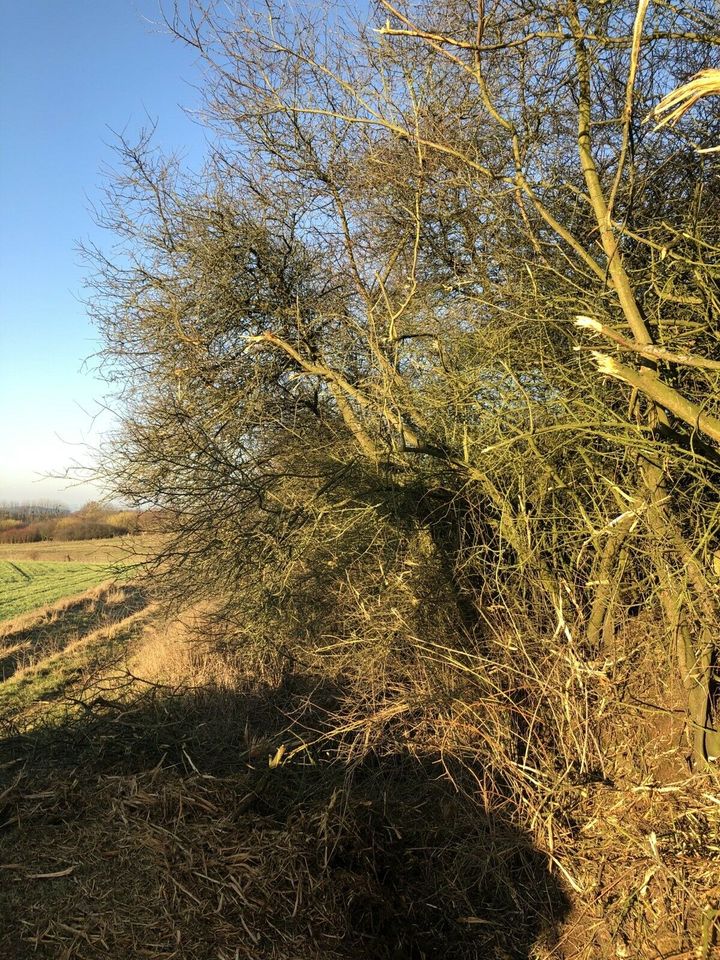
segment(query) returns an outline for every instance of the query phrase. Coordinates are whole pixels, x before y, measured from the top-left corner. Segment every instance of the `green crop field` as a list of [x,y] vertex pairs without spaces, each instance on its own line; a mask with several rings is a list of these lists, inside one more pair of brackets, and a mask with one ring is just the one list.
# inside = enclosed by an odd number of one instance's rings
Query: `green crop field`
[[80,593],[112,577],[114,573],[112,568],[100,563],[45,562],[0,560],[0,621],[9,619],[36,608],[45,606],[65,597]]

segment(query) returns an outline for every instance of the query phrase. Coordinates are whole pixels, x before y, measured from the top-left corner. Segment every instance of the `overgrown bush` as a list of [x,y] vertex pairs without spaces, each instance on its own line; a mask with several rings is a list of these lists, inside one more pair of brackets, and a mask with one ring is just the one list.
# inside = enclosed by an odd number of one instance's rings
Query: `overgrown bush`
[[577,799],[643,761],[648,729],[631,712],[649,675],[670,716],[683,715],[695,769],[706,772],[720,753],[717,717],[718,388],[718,154],[697,149],[720,142],[720,123],[711,103],[703,100],[673,128],[655,129],[643,120],[666,93],[709,62],[717,42],[712,6],[500,2],[476,7],[457,0],[398,7],[382,0],[351,30],[349,12],[337,6],[329,20],[308,7],[228,14],[196,3],[169,27],[198,50],[208,68],[206,116],[216,144],[202,176],[194,177],[152,148],[151,135],[118,144],[124,166],[109,186],[103,217],[116,245],[112,256],[95,252],[90,306],[105,341],[105,365],[121,421],[100,467],[117,496],[137,509],[152,505],[169,531],[152,571],[178,605],[209,600],[228,643],[240,643],[259,673],[310,666],[348,691],[324,734],[346,764],[401,750],[435,760],[449,777],[460,765],[487,808],[506,805],[550,847],[577,842]]
[[340,46],[308,10],[234,18],[196,6],[170,24],[208,63],[207,114],[217,133],[217,149],[199,180],[153,150],[149,139],[119,145],[126,168],[109,187],[104,219],[123,251],[116,262],[97,253],[92,308],[106,342],[107,376],[123,384],[121,424],[104,465],[119,497],[137,507],[151,504],[171,518],[165,570],[178,597],[223,596],[228,617],[245,601],[254,576],[259,610],[291,596],[289,570],[306,569],[302,584],[328,576],[320,596],[334,597],[336,571],[322,565],[327,544],[356,542],[383,557],[387,539],[365,523],[380,513],[399,531],[424,530],[443,547],[454,588],[476,617],[487,608],[530,619],[538,631],[570,633],[587,661],[612,658],[618,626],[643,605],[653,605],[687,694],[693,755],[700,765],[720,752],[714,712],[718,453],[720,422],[713,398],[717,385],[717,155],[695,149],[720,139],[717,117],[705,100],[673,128],[656,132],[642,119],[669,89],[708,61],[715,43],[707,9],[541,3],[529,9],[503,0],[478,14],[459,1],[449,0],[407,12],[382,1]]

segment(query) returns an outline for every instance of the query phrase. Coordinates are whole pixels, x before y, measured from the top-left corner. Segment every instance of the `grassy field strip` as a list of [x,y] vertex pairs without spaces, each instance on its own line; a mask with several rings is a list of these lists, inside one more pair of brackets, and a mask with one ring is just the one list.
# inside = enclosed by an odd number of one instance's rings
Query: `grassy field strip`
[[140,534],[124,537],[79,541],[45,541],[21,544],[0,543],[0,560],[9,560],[22,566],[25,561],[70,562],[77,563],[107,563],[138,562],[157,549],[164,539],[161,535]]
[[27,561],[19,562],[0,560],[0,621],[10,619],[35,608],[47,605],[66,596],[82,592],[104,581],[117,576],[117,571],[105,564],[69,563],[58,563]]
[[[32,722],[32,717],[38,715],[46,724],[53,710],[47,700],[59,700],[66,689],[84,675],[94,675],[98,683],[107,671],[118,670],[118,664],[127,654],[129,645],[141,635],[148,621],[155,613],[154,607],[150,605],[113,624],[102,627],[71,643],[63,649],[19,671],[0,685],[0,719],[11,716],[19,724],[21,715],[26,716],[23,724]],[[66,713],[69,704],[59,702],[54,705],[60,715]],[[108,693],[108,685],[112,686],[112,676],[104,677],[103,692]],[[120,669],[119,678],[124,683],[124,672]]]

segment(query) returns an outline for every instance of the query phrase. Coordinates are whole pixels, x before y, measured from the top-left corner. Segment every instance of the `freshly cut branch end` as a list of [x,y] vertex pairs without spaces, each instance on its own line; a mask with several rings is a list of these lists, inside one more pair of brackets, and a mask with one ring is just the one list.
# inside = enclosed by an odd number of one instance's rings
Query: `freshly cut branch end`
[[[658,120],[656,130],[668,125],[675,125],[690,108],[701,99],[708,96],[720,94],[720,69],[708,69],[699,72],[686,83],[678,87],[660,101],[651,113],[646,117],[646,121]],[[659,119],[664,112],[665,116]]]
[[579,328],[586,329],[590,329],[598,333],[602,332],[602,324],[596,319],[583,315],[577,315],[575,318],[575,325]]
[[612,376],[621,380],[625,380],[620,365],[611,357],[598,351],[592,351],[592,355],[598,367],[598,371],[606,375]]

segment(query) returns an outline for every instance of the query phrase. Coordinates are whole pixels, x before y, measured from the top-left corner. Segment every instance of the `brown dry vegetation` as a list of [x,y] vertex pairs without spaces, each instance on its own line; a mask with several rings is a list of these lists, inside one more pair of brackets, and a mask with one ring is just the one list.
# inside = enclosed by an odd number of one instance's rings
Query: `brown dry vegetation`
[[[487,687],[487,648],[463,658],[440,645],[409,661],[389,685],[386,648],[307,651],[303,662],[269,661],[261,647],[230,640],[207,610],[188,611],[179,621],[154,608],[78,640],[62,655],[29,668],[4,687],[0,765],[5,782],[0,836],[2,948],[11,957],[298,958],[596,958],[713,957],[720,864],[718,795],[706,776],[689,773],[682,746],[683,700],[652,667],[655,647],[653,619],[641,616],[623,631],[616,664],[590,670],[557,647],[536,670],[544,676],[545,707],[534,704],[535,722],[547,724],[552,716],[565,730],[565,751],[543,763],[509,753],[531,706],[518,681],[536,655],[521,634],[494,634],[492,694]],[[394,617],[406,618],[429,598],[417,582],[394,592]],[[588,773],[573,764],[579,736],[599,764]],[[602,726],[592,730],[579,718],[598,697]],[[499,782],[514,768],[517,782]]]
[[17,733],[3,741],[1,757],[13,774],[4,796],[6,822],[0,848],[8,878],[0,910],[14,921],[5,927],[3,947],[14,956],[303,957],[501,956],[525,956],[537,938],[552,937],[552,922],[568,909],[564,890],[528,837],[491,812],[484,814],[434,770],[430,757],[392,755],[341,763],[329,720],[345,695],[342,687],[319,671],[259,677],[254,667],[187,632],[187,625],[154,623],[132,648],[126,661],[79,677],[64,711],[52,720],[13,718]]
[[70,558],[71,562],[118,564],[129,561],[140,562],[156,552],[159,539],[157,535],[149,534],[143,534],[126,537],[121,536],[111,539],[78,540],[69,542],[47,540],[34,543],[0,543],[0,560],[64,562]]

